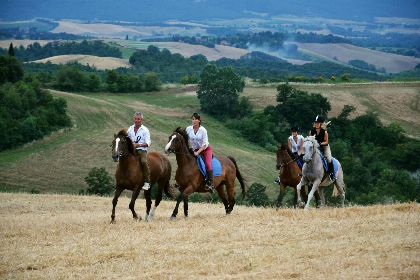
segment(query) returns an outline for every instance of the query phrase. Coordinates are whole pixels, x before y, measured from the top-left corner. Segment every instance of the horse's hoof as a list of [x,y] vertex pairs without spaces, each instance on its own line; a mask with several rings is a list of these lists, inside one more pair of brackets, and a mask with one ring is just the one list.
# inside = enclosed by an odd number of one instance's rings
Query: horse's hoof
[[176,220],[176,216],[171,216],[170,219],[171,221],[175,221]]
[[116,221],[115,220],[111,220],[110,224],[116,224]]
[[304,210],[305,212],[309,211],[309,207],[305,207]]

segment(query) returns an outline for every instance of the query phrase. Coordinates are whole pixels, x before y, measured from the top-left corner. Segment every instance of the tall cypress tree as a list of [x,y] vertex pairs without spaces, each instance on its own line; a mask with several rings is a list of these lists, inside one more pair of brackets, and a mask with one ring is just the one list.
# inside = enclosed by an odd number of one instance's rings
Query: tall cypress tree
[[11,41],[8,51],[9,56],[15,56],[14,48],[12,43]]

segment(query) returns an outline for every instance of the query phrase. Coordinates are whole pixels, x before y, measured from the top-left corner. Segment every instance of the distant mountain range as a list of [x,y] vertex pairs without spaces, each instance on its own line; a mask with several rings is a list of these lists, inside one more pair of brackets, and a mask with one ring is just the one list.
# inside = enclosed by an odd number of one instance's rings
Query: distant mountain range
[[41,17],[57,19],[105,20],[147,22],[153,23],[168,20],[202,20],[214,18],[223,18],[227,19],[238,18],[263,17],[279,15],[288,15],[331,18],[369,21],[376,17],[391,17],[420,18],[420,0],[291,0],[287,1],[281,0],[88,0],[3,0],[0,7],[0,20],[20,20]]

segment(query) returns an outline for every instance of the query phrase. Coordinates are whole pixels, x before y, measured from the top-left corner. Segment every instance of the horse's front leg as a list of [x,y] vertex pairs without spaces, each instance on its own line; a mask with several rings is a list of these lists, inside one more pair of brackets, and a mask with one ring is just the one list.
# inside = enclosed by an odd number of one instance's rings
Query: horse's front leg
[[123,190],[124,189],[116,187],[116,189],[114,193],[114,197],[112,201],[113,206],[112,210],[111,219],[111,223],[115,223],[115,210],[118,200],[119,197]]
[[310,205],[310,203],[313,197],[315,192],[317,191],[319,186],[321,182],[321,181],[322,180],[319,179],[315,180],[311,189],[311,190],[308,195],[308,199],[305,207],[305,210],[308,210]]
[[183,201],[184,193],[182,192],[180,192],[179,196],[178,194],[176,205],[170,218],[172,220],[176,220],[176,215],[177,217],[180,202]]
[[[276,210],[278,210],[282,204],[282,200],[284,196],[285,191],[285,187],[281,182],[279,185],[279,193],[276,204]],[[296,197],[295,195],[295,199],[296,201]]]
[[138,187],[133,191],[132,195],[131,200],[129,204],[129,208],[131,211],[134,219],[136,220],[140,220],[142,219],[138,217],[137,212],[136,214],[134,207],[135,209],[135,202],[139,195],[140,191],[140,189],[142,188]]
[[302,177],[299,183],[296,187],[297,199],[297,204],[299,207],[303,207],[305,205],[302,201],[301,194],[302,185],[303,187],[306,183],[304,177]]

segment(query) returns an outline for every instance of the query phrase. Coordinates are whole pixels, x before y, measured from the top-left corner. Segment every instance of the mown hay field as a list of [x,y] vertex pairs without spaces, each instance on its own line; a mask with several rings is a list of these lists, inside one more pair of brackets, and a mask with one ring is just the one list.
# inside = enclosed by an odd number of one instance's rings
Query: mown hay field
[[123,59],[112,57],[101,57],[90,55],[85,55],[77,54],[75,55],[62,55],[54,56],[38,60],[31,61],[37,63],[45,63],[49,62],[53,64],[61,64],[78,63],[87,66],[93,67],[100,70],[104,70],[121,68],[130,68],[131,66],[128,61],[128,59]]
[[[0,249],[0,278],[7,279],[232,279],[420,279],[420,207],[417,203],[381,206],[313,209],[309,211],[286,209],[281,210],[237,206],[229,217],[225,215],[222,204],[190,204],[190,216],[185,220],[181,214],[176,222],[168,220],[174,205],[174,201],[164,201],[158,209],[153,222],[134,221],[128,208],[129,199],[122,196],[117,207],[117,224],[110,224],[111,198],[63,195],[40,195],[0,193],[0,234],[2,242]],[[138,199],[136,207],[143,217],[145,209],[144,200]]]

